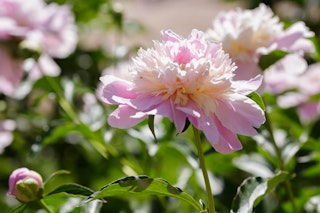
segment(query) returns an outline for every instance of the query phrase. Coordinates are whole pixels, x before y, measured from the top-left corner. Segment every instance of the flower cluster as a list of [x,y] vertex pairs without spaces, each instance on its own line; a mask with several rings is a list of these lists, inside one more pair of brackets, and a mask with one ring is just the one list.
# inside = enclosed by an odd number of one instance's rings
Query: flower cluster
[[194,126],[202,131],[215,149],[222,153],[228,153],[242,148],[236,134],[251,135],[257,134],[254,127],[259,127],[265,120],[264,113],[255,102],[246,96],[260,86],[262,77],[258,76],[247,81],[233,81],[234,73],[236,67],[230,58],[222,49],[220,44],[206,41],[203,31],[193,30],[187,38],[183,38],[171,31],[162,31],[162,41],[154,41],[154,47],[146,50],[140,49],[137,57],[133,59],[133,65],[129,67],[130,77],[124,79],[111,75],[105,75],[101,79],[104,85],[101,100],[109,104],[115,104],[120,106],[108,117],[109,124],[114,127],[123,128],[129,128],[144,120],[148,115],[157,115],[168,117],[175,125],[178,132],[182,132],[188,119]]
[[[38,79],[43,74],[55,76],[59,74],[60,69],[55,63],[52,58],[64,58],[74,51],[77,41],[77,34],[73,16],[68,6],[60,6],[54,3],[48,4],[41,0],[0,0],[0,62],[1,66],[0,73],[0,92],[9,96],[13,96],[16,89],[24,75],[24,71],[29,71],[28,75],[30,79]],[[36,57],[25,56],[23,57],[17,53],[17,49],[27,49],[38,54]]]
[[[247,80],[262,72],[258,65],[261,55],[267,54],[274,50],[282,50],[292,54],[302,57],[305,52],[314,52],[313,44],[308,38],[314,35],[301,21],[297,22],[285,30],[284,25],[274,14],[270,8],[261,3],[258,7],[252,10],[244,10],[239,8],[226,12],[222,12],[214,19],[212,28],[208,30],[206,34],[207,38],[222,43],[223,49],[228,53],[235,62],[238,67],[235,78]],[[293,63],[296,61],[292,60],[285,63]]]

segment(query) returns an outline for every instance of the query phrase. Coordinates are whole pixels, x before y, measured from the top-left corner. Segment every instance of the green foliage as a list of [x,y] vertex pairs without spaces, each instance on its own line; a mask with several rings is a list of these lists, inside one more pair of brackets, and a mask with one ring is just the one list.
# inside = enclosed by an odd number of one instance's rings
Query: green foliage
[[259,63],[258,63],[260,68],[263,70],[267,69],[270,66],[275,63],[279,60],[285,57],[288,53],[284,51],[280,50],[274,50],[272,51],[266,55],[262,55],[260,58]]
[[200,211],[203,209],[200,203],[195,201],[192,196],[183,191],[179,188],[171,185],[165,180],[160,178],[151,178],[147,176],[139,176],[135,177],[130,175],[129,177],[125,177],[117,180],[105,186],[101,189],[90,196],[85,202],[86,203],[92,201],[93,199],[97,199],[104,198],[112,196],[126,196],[132,194],[132,196],[157,195],[174,197],[182,200],[188,203],[196,209]]
[[239,187],[236,195],[233,202],[232,207],[232,212],[243,213],[249,212],[253,212],[254,209],[268,193],[288,178],[288,173],[284,172],[279,172],[279,173],[270,178],[252,177],[247,178]]

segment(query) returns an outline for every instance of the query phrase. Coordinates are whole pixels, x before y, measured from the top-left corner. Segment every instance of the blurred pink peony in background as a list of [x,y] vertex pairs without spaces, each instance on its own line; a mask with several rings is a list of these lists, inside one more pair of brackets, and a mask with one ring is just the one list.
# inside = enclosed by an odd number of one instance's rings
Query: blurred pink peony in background
[[320,92],[320,63],[316,63],[311,65],[310,65],[304,73],[296,77],[294,83],[287,89],[294,91],[289,91],[283,95],[278,98],[278,104],[282,107],[286,108],[293,107],[298,107],[298,113],[300,120],[304,123],[308,123],[319,119],[320,115],[320,100],[319,96]]
[[236,67],[227,54],[221,49],[221,45],[207,41],[202,31],[194,30],[186,39],[168,30],[161,33],[162,41],[154,41],[154,47],[146,50],[140,49],[137,57],[133,58],[133,65],[129,67],[130,77],[120,78],[113,75],[106,75],[100,78],[103,84],[102,97],[100,97],[105,103],[119,105],[117,109],[109,116],[108,121],[111,126],[119,128],[129,128],[144,120],[149,115],[158,115],[167,117],[174,123],[179,134],[183,131],[187,119],[197,128],[203,132],[212,145],[218,152],[227,153],[241,149],[242,145],[235,134],[252,135],[256,134],[254,127],[258,127],[265,121],[264,113],[257,104],[246,96],[260,86],[263,77],[258,76],[248,81],[233,81],[234,73]]
[[[311,37],[315,34],[307,28],[303,22],[299,21],[285,29],[283,23],[281,23],[278,17],[274,15],[270,8],[261,3],[258,7],[252,10],[244,10],[239,8],[226,12],[222,12],[214,19],[212,28],[207,31],[206,35],[207,39],[219,42],[222,42],[223,49],[226,51],[235,62],[238,67],[236,74],[235,79],[240,79],[247,80],[261,73],[261,70],[258,65],[259,60],[262,55],[270,53],[273,50],[281,50],[296,54],[302,57],[304,53],[315,51],[311,41],[306,38]],[[288,64],[295,61],[289,61]]]
[[21,60],[12,58],[9,51],[7,49],[0,45],[0,93],[2,93],[9,96],[13,94],[20,83],[21,80],[23,76],[22,67],[23,61]]
[[[76,26],[74,22],[74,18],[69,7],[64,5],[62,6],[52,3],[48,5],[43,0],[0,0],[0,42],[5,45],[0,45],[0,53],[6,57],[1,58],[0,71],[1,81],[5,83],[0,84],[0,92],[8,96],[13,96],[16,88],[22,80],[25,71],[31,80],[36,80],[44,74],[52,76],[56,76],[60,74],[60,68],[56,64],[52,58],[65,58],[75,50],[78,38]],[[18,51],[22,48],[38,53],[40,57],[32,58],[19,58]],[[15,70],[11,69],[14,65]]]
[[16,124],[15,121],[11,120],[2,120],[4,121],[0,121],[0,154],[3,153],[4,149],[11,144],[13,140],[13,136],[12,131],[16,128]]
[[31,202],[40,199],[42,192],[43,184],[42,177],[36,172],[23,167],[15,170],[12,172],[9,178],[9,186],[8,195],[14,196],[17,199],[22,202]]

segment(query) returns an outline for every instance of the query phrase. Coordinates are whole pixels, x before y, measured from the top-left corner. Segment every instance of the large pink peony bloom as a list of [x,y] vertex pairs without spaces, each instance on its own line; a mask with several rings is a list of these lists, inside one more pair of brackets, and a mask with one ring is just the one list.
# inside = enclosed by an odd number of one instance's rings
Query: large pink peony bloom
[[227,12],[223,12],[218,15],[213,22],[213,27],[207,31],[206,35],[208,39],[211,39],[222,43],[223,48],[235,62],[238,67],[235,78],[247,80],[261,73],[258,63],[261,55],[266,54],[277,49],[301,55],[306,52],[313,52],[314,50],[312,42],[305,38],[311,37],[315,34],[309,31],[303,22],[297,22],[285,30],[282,22],[280,22],[278,17],[274,15],[270,8],[263,4],[260,4],[260,6],[252,10],[244,10],[239,8]]
[[232,81],[236,67],[229,57],[221,48],[219,44],[205,41],[203,32],[194,29],[186,40],[170,31],[162,31],[162,42],[155,41],[153,49],[139,49],[137,57],[133,59],[133,64],[129,69],[132,78],[123,79],[109,74],[100,78],[104,85],[101,99],[109,104],[115,104],[120,106],[108,117],[109,124],[114,127],[121,128],[130,128],[143,120],[149,115],[160,115],[169,118],[175,125],[178,132],[182,133],[187,119],[197,128],[202,131],[215,149],[222,153],[228,153],[242,148],[236,134],[251,135],[257,134],[254,127],[258,127],[265,121],[264,113],[257,104],[246,96],[260,86],[262,77],[258,76],[248,81]]

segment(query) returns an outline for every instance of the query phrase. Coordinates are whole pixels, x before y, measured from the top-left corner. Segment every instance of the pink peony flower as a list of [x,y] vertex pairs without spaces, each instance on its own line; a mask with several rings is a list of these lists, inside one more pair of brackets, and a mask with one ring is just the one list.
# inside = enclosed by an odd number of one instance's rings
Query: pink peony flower
[[[76,26],[74,22],[74,18],[69,6],[64,5],[60,6],[56,4],[52,3],[47,5],[45,9],[41,11],[42,20],[37,30],[30,32],[30,35],[28,34],[26,39],[33,36],[38,37],[38,41],[40,45],[42,50],[48,55],[55,58],[64,58],[71,54],[75,49],[78,39]],[[37,35],[31,35],[35,33]]]
[[223,153],[228,153],[242,148],[236,134],[253,135],[257,134],[254,127],[258,127],[265,121],[264,113],[257,104],[246,96],[260,86],[263,77],[258,76],[248,81],[232,81],[236,67],[229,57],[221,48],[219,44],[206,41],[203,32],[194,29],[188,38],[183,38],[170,31],[162,31],[162,41],[155,41],[153,49],[139,49],[137,57],[133,59],[133,65],[129,67],[130,78],[123,79],[112,75],[104,75],[101,80],[104,85],[101,99],[108,104],[115,104],[120,106],[109,116],[108,121],[111,126],[119,128],[129,128],[144,120],[148,115],[157,115],[168,117],[174,124],[180,134],[183,130],[187,119],[197,128],[203,131],[208,140],[217,151]]
[[66,57],[74,51],[77,41],[77,36],[76,27],[74,23],[74,18],[69,7],[64,5],[60,6],[54,3],[47,5],[41,0],[30,0],[26,1],[22,0],[0,0],[0,39],[6,39],[15,38],[23,40],[32,40],[33,43],[38,43],[38,45],[34,45],[41,48],[41,51],[53,57],[62,58]]
[[297,90],[293,92],[288,92],[278,98],[278,102],[281,107],[285,108],[294,107],[298,107],[298,113],[300,120],[304,123],[308,123],[317,119],[320,117],[320,103],[319,98],[315,97],[320,94],[320,84],[319,86],[320,78],[320,63],[317,63],[310,65],[304,73],[296,77],[295,84],[288,88],[289,89]]
[[12,132],[15,128],[16,127],[16,123],[12,120],[3,120],[5,121],[0,121],[0,154],[3,153],[4,149],[11,144],[13,140],[13,136]]
[[305,59],[297,54],[289,54],[285,56],[285,57],[269,67],[264,71],[264,91],[268,92],[272,94],[279,94],[283,92],[296,86],[298,81],[300,77],[307,69],[308,65]]
[[30,202],[38,200],[41,196],[43,185],[42,177],[37,172],[30,170],[26,168],[20,168],[13,171],[9,178],[9,188],[8,195],[15,196],[19,201],[24,202]]
[[[60,74],[60,69],[52,58],[64,58],[71,54],[75,49],[78,39],[73,14],[68,6],[60,6],[54,3],[48,5],[42,0],[0,0],[0,41],[9,42],[15,42],[15,52],[18,46],[24,48],[37,52],[40,56],[37,59],[29,58],[22,63],[23,59],[14,59],[8,54],[10,50],[3,50],[9,47],[0,46],[0,50],[1,54],[7,56],[1,59],[3,64],[0,71],[3,76],[0,81],[3,82],[0,86],[0,92],[12,97],[16,88],[21,82],[24,70],[28,72],[29,80],[33,81],[38,79],[43,75],[56,76]],[[12,70],[11,66],[15,66],[14,73]],[[20,63],[13,64],[18,61]]]
[[25,37],[30,30],[37,29],[40,23],[41,17],[40,12],[45,9],[45,4],[43,0],[30,0],[26,1],[22,0],[0,0],[0,23],[5,23],[0,25],[0,38],[21,37]]
[[238,67],[235,78],[247,80],[261,73],[261,70],[258,65],[261,54],[267,54],[273,50],[281,50],[302,55],[304,52],[313,52],[314,50],[312,42],[305,38],[311,37],[315,34],[308,30],[303,22],[297,22],[285,30],[281,22],[280,22],[278,17],[274,15],[270,8],[263,4],[260,4],[259,7],[252,10],[243,10],[239,8],[226,12],[220,13],[213,22],[213,28],[209,29],[206,34],[207,38],[215,41],[222,42],[223,49],[226,51],[235,62]]

